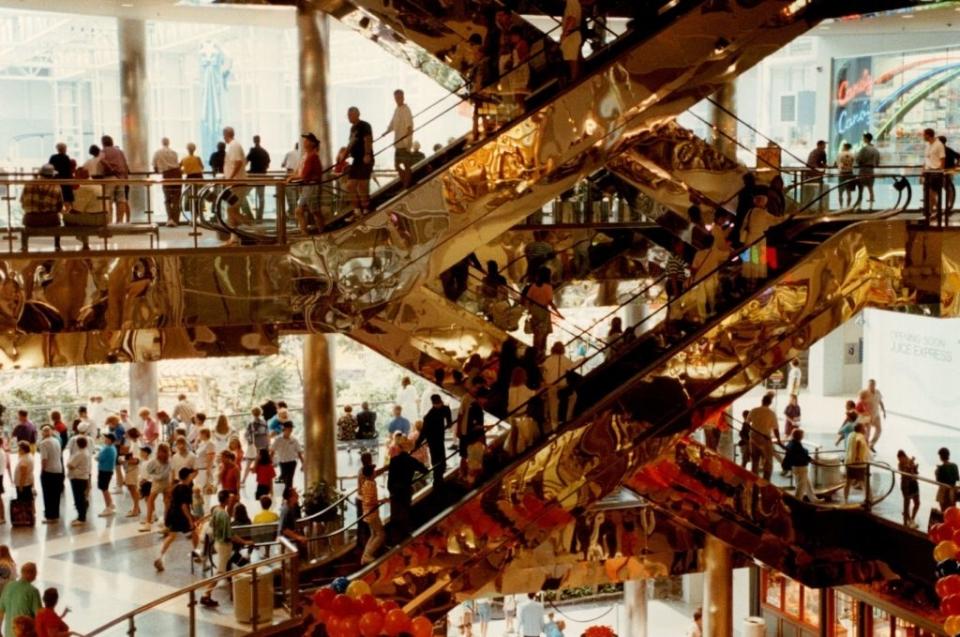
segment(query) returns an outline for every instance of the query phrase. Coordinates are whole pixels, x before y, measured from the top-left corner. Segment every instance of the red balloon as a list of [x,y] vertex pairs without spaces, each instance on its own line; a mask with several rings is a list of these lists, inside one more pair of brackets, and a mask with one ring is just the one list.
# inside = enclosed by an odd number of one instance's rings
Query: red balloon
[[340,626],[341,618],[335,615],[331,615],[328,620],[325,626],[326,631],[329,637],[340,637]]
[[385,615],[391,611],[391,610],[398,609],[399,605],[394,601],[392,600],[380,601],[380,608],[381,612]]
[[356,601],[359,608],[359,612],[361,615],[366,613],[373,612],[379,613],[380,609],[380,605],[374,596],[370,594],[363,595]]
[[432,637],[434,632],[432,623],[427,617],[420,616],[411,621],[411,632],[414,637]]
[[354,600],[345,594],[339,594],[334,597],[331,603],[330,609],[335,616],[344,617],[352,615],[356,613],[356,610]]
[[355,615],[351,615],[340,619],[339,629],[342,637],[360,637],[360,633],[358,625],[359,623],[359,618]]
[[928,534],[929,537],[933,543],[935,545],[942,541],[952,539],[952,532],[944,524],[938,523],[929,527]]
[[948,596],[941,601],[941,609],[944,614],[948,616],[955,615],[960,615],[960,595],[953,594]]
[[389,637],[396,637],[403,632],[409,632],[411,623],[409,618],[403,610],[399,608],[391,609],[386,615],[383,629]]
[[944,593],[941,597],[941,599],[954,595],[960,595],[960,575],[949,575],[938,581],[937,585],[939,586],[942,581],[943,583]]
[[330,611],[327,609],[314,609],[312,612],[313,615],[319,623],[325,625],[329,623],[332,616]]
[[330,609],[330,604],[336,595],[335,591],[327,586],[318,590],[314,595],[312,599],[315,606],[320,609]]
[[384,616],[378,611],[364,613],[360,618],[358,626],[360,633],[363,637],[379,637],[384,625]]
[[960,528],[960,507],[952,506],[944,512],[944,524],[953,529],[951,530]]

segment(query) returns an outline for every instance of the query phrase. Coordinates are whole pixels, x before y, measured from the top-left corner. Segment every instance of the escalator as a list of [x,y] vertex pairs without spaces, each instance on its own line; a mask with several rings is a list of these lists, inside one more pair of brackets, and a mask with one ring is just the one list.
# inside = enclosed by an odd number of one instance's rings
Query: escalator
[[[908,241],[923,240],[905,222],[880,220],[861,224],[862,216],[784,229],[792,238],[779,244],[781,262],[753,293],[737,298],[726,294],[699,327],[693,327],[675,312],[699,293],[698,285],[663,308],[664,316],[678,316],[613,349],[610,359],[574,386],[576,401],[571,419],[557,431],[513,459],[491,454],[490,477],[447,510],[442,505],[459,497],[452,485],[444,498],[429,494],[414,504],[413,520],[431,520],[409,539],[360,572],[378,591],[419,606],[427,602],[438,611],[453,601],[453,595],[477,590],[493,580],[513,553],[541,545],[552,532],[639,470],[645,463],[669,451],[697,423],[693,412],[728,403],[791,357],[867,306],[894,307],[907,302],[898,261]],[[357,570],[357,563],[347,558],[318,565],[315,571],[319,579]]]
[[[330,290],[322,302],[346,314],[357,315],[381,308],[458,262],[476,245],[487,244],[544,202],[569,189],[581,175],[594,172],[618,153],[631,132],[643,128],[651,118],[669,118],[793,37],[809,28],[826,13],[827,2],[814,2],[791,12],[787,2],[739,3],[729,12],[700,12],[690,3],[679,2],[638,31],[632,31],[590,60],[582,81],[544,97],[543,106],[529,100],[524,114],[493,137],[471,147],[465,138],[414,168],[413,187],[404,190],[398,181],[372,196],[373,213],[345,227],[290,246],[292,257],[303,268],[303,279],[314,277],[316,288]],[[704,41],[700,33],[725,33],[724,46]],[[671,49],[670,68],[663,69],[662,52]],[[364,277],[358,283],[352,273],[364,269]]]
[[712,534],[738,550],[812,587],[825,587],[902,578],[927,591],[934,604],[935,562],[932,557],[933,544],[926,534],[872,514],[869,509],[883,500],[896,486],[896,476],[888,466],[871,463],[869,474],[874,485],[879,479],[887,486],[870,497],[869,505],[836,506],[804,502],[725,458],[686,439],[664,456],[646,465],[625,480],[624,484],[664,511],[672,514],[692,527]]

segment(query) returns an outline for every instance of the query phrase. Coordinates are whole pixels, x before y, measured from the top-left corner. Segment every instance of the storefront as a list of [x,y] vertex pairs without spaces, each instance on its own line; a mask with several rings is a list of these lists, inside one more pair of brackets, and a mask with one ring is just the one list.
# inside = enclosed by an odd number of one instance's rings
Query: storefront
[[864,587],[845,587],[834,589],[811,589],[773,570],[763,568],[761,576],[761,605],[767,628],[766,637],[938,637],[944,635],[936,619],[924,617],[886,601],[878,594]]

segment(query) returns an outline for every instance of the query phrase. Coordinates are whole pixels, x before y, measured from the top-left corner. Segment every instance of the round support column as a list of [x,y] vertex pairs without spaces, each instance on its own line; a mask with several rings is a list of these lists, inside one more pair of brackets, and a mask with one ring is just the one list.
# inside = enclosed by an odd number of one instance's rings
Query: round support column
[[309,334],[303,337],[303,373],[304,413],[303,417],[305,466],[304,471],[305,484],[307,488],[321,480],[332,486],[337,486],[335,411],[335,384],[334,379],[335,357],[335,335]]
[[[132,18],[118,18],[118,38],[119,52],[122,136],[120,142],[131,172],[144,172],[149,170],[149,132],[147,114],[147,105],[148,95],[146,83],[146,32],[144,20]],[[132,219],[141,215],[146,208],[146,193],[144,187],[131,187],[129,200]],[[158,202],[151,202],[155,207]]]
[[137,422],[136,415],[140,407],[148,407],[154,415],[158,409],[158,363],[154,361],[147,362],[134,362],[129,364],[129,413],[132,422]]
[[320,141],[319,155],[324,166],[331,165],[333,156],[328,116],[327,101],[328,51],[329,32],[326,14],[315,9],[312,0],[300,0],[297,4],[297,29],[299,45],[299,82],[301,133],[313,132]]
[[732,608],[733,604],[732,591],[733,584],[732,559],[732,548],[712,535],[706,535],[703,553],[705,565],[703,615],[703,637],[732,637],[733,633]]
[[634,637],[647,637],[647,580],[624,581],[624,600],[626,620],[626,629],[624,634]]
[[721,89],[713,97],[719,106],[712,106],[711,121],[714,128],[713,135],[713,144],[714,148],[729,158],[735,159],[737,155],[737,147],[736,143],[738,128],[737,120],[734,115],[736,111],[736,84],[732,81],[723,85]]

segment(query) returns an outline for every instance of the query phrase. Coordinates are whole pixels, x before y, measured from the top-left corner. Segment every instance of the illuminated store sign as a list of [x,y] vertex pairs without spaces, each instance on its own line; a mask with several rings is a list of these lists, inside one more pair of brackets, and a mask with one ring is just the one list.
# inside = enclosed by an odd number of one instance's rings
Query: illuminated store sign
[[831,161],[845,141],[859,148],[863,133],[870,132],[881,155],[881,165],[920,165],[923,155],[922,130],[929,126],[952,141],[960,138],[960,79],[960,49],[940,49],[834,59],[832,65],[832,94],[830,98],[830,132],[828,153]]

